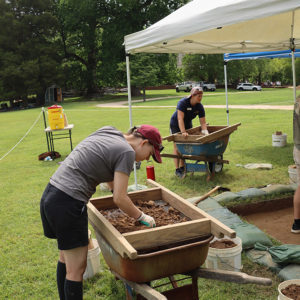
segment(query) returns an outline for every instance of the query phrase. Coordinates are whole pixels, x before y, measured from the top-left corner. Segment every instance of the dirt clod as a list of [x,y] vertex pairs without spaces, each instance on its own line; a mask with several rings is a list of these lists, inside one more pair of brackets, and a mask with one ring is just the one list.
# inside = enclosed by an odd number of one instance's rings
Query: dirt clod
[[236,244],[231,240],[227,239],[220,239],[222,240],[217,240],[211,243],[210,246],[212,248],[223,249],[232,248],[238,245]]
[[295,284],[291,284],[281,290],[281,293],[287,297],[294,300],[300,300],[300,285]]
[[[138,200],[135,204],[140,210],[154,218],[156,223],[156,227],[184,222],[189,221],[190,219],[174,208],[166,205],[165,203],[161,204],[158,204],[151,200],[147,201]],[[129,216],[119,209],[107,209],[103,210],[100,210],[100,213],[105,216],[112,225],[121,233],[137,231],[145,229],[149,229],[149,227],[143,225],[139,222]]]

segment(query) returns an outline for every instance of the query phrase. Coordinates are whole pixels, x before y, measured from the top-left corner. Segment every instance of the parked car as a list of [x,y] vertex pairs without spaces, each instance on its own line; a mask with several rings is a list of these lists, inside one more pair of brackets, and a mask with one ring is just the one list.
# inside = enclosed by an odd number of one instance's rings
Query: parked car
[[183,82],[176,85],[176,92],[184,91],[187,92],[191,91],[191,90],[193,86],[193,82],[191,81],[186,81],[188,82]]
[[251,83],[241,83],[239,84],[238,84],[236,89],[239,90],[257,91],[261,91],[261,89],[262,89],[260,85],[255,85]]
[[212,83],[208,83],[208,82],[203,81],[199,83],[201,84],[200,85],[203,89],[203,91],[215,91],[216,89],[216,85]]

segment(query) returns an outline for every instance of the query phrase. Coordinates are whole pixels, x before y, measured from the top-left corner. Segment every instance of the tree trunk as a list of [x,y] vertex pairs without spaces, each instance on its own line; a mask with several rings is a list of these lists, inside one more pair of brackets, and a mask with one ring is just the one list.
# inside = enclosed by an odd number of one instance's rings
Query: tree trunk
[[146,100],[146,98],[145,87],[143,87],[143,102],[147,101]]
[[42,93],[38,93],[37,95],[36,102],[37,106],[41,106],[45,105],[45,95]]
[[136,86],[131,86],[131,96],[141,96],[142,95],[139,88],[135,87]]
[[95,82],[95,65],[93,64],[88,64],[87,67],[87,78],[86,82],[87,88],[87,96],[89,96],[95,94],[97,92],[97,88]]

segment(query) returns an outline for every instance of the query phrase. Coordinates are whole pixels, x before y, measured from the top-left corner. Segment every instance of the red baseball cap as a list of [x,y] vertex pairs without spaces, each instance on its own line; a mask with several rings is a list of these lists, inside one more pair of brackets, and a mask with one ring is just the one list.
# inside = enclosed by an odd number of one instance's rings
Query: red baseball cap
[[144,124],[144,125],[139,126],[136,131],[142,135],[142,137],[148,140],[150,144],[152,144],[154,148],[154,155],[152,155],[153,158],[156,162],[161,163],[162,163],[160,153],[164,148],[162,145],[162,139],[159,130],[153,126]]

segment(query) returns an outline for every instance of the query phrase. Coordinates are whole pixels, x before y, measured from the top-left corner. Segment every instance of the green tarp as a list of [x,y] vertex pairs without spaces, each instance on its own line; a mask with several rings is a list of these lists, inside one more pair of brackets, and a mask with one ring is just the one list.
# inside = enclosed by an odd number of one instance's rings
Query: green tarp
[[300,264],[300,245],[287,244],[283,245],[277,246],[268,247],[258,242],[254,246],[255,250],[267,251],[271,254],[273,261],[277,263],[284,264],[292,263],[296,264]]

